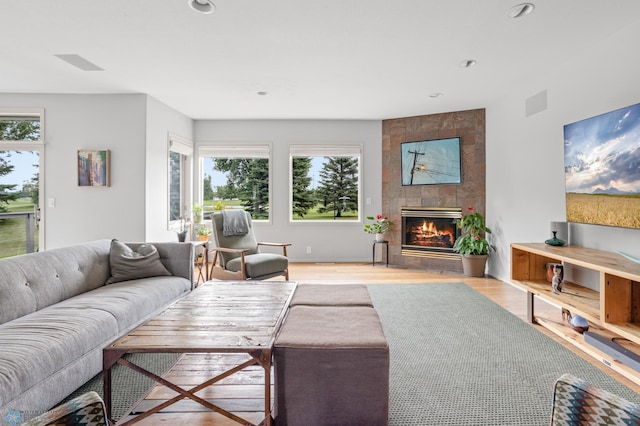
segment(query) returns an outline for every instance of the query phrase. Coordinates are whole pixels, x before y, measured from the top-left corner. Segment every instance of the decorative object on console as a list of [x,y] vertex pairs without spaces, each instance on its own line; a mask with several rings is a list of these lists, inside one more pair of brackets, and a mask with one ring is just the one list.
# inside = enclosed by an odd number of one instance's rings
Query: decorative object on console
[[468,214],[462,216],[457,222],[456,226],[462,230],[462,235],[456,239],[453,248],[456,252],[460,253],[462,261],[464,274],[468,276],[479,277],[484,276],[485,267],[488,256],[489,244],[483,235],[487,233],[491,233],[491,230],[487,227],[483,216],[470,207]]
[[558,294],[562,291],[563,273],[563,269],[562,265],[554,265],[553,270],[552,284],[552,288],[554,293]]
[[553,236],[554,230],[556,233],[555,237],[560,240],[570,245],[569,226],[568,222],[564,221],[550,221],[550,231]]
[[545,240],[545,244],[551,245],[554,246],[563,246],[565,245],[565,241],[561,240],[562,239],[557,238],[556,233],[557,235],[557,231],[553,231],[553,238]]
[[573,330],[581,334],[589,330],[589,324],[587,320],[583,317],[578,315],[572,315],[570,311],[566,308],[562,308],[562,317],[563,321],[568,321]]
[[385,216],[379,214],[375,217],[371,216],[367,216],[366,219],[375,221],[373,224],[364,224],[364,232],[375,235],[375,242],[383,242],[385,239],[384,234],[392,230],[393,222],[391,221]]
[[560,279],[563,280],[564,271],[563,268],[563,264],[561,263],[555,263],[549,262],[551,263],[546,263],[545,268],[546,266],[546,280],[550,283],[552,283],[554,275],[554,271],[557,266],[560,270]]
[[575,331],[581,334],[584,332],[589,330],[589,325],[588,321],[584,318],[578,315],[573,315],[570,320],[570,324],[574,331]]

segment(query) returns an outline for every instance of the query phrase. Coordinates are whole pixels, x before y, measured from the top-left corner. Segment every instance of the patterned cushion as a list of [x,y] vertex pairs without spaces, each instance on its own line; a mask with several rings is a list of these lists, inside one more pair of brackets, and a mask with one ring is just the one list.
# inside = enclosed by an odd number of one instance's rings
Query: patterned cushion
[[26,426],[106,426],[107,424],[105,408],[102,400],[98,394],[92,391],[71,400],[21,425]]
[[565,374],[557,380],[554,389],[551,425],[556,426],[565,425],[569,426],[592,425],[640,425],[640,406],[610,393],[573,376],[569,374]]

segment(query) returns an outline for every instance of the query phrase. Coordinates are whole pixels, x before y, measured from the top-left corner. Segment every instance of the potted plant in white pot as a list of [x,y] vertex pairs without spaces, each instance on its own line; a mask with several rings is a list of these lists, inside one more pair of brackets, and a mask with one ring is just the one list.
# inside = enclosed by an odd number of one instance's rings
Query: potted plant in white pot
[[455,241],[453,248],[456,252],[460,253],[463,266],[463,271],[466,276],[479,277],[484,276],[485,267],[488,256],[489,246],[488,242],[483,236],[492,231],[486,226],[484,218],[480,213],[474,212],[473,208],[469,208],[469,214],[463,215],[463,217],[457,221],[457,227],[462,230],[462,235]]
[[391,231],[393,224],[387,217],[379,214],[375,217],[371,216],[367,216],[366,219],[374,221],[374,223],[364,225],[364,232],[375,235],[375,239],[378,243],[384,241],[384,233]]

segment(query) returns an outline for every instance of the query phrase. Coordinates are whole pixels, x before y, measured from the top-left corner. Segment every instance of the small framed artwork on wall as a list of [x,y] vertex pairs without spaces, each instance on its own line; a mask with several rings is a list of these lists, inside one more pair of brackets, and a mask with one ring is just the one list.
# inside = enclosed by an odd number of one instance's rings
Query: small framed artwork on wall
[[451,137],[453,138],[408,142],[401,143],[402,186],[419,185],[446,184],[461,184],[461,152],[460,137]]
[[78,186],[106,187],[110,187],[110,150],[78,150],[77,158],[78,178]]

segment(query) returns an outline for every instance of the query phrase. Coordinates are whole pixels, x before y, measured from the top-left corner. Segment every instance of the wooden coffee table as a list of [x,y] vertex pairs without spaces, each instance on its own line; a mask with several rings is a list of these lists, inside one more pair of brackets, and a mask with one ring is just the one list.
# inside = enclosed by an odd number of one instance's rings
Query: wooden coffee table
[[[111,369],[117,363],[128,367],[175,391],[178,395],[122,424],[133,424],[181,400],[188,398],[243,425],[252,425],[252,423],[194,394],[199,391],[233,374],[253,365],[260,365],[264,370],[264,419],[260,424],[271,425],[271,371],[273,347],[276,335],[283,321],[297,283],[279,281],[239,282],[211,281],[202,285],[151,320],[118,339],[103,350],[104,397],[109,421],[113,424],[111,408],[112,383],[111,378]],[[250,355],[250,359],[190,389],[184,389],[122,358],[126,353],[244,353]]]

